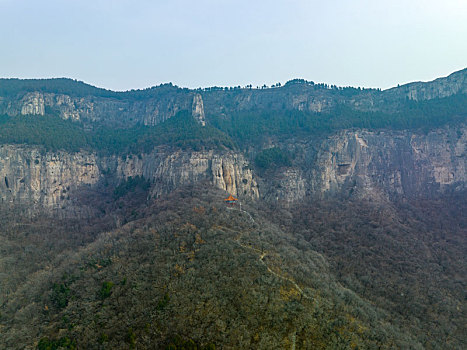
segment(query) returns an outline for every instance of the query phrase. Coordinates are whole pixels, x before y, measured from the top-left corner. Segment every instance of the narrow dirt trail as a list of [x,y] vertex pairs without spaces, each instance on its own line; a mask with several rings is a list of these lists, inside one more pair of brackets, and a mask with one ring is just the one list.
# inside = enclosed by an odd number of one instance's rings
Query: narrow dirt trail
[[[258,254],[258,259],[261,264],[264,265],[268,272],[274,276],[284,281],[291,283],[295,289],[299,292],[301,296],[307,299],[312,300],[303,290],[293,279],[276,272],[271,269],[264,260],[267,256],[268,252],[241,243],[241,239],[243,235],[247,231],[238,231],[222,226],[219,227],[221,228],[235,233],[239,233],[234,237],[234,242],[244,249],[249,250],[257,254]],[[253,224],[258,225],[250,213],[242,209],[238,209],[228,208],[228,210],[236,210],[245,213],[249,218]],[[296,350],[296,331],[291,334],[291,350]]]
[[[271,269],[264,260],[268,256],[268,252],[241,243],[241,239],[245,231],[236,231],[232,229],[223,226],[219,226],[223,229],[225,229],[239,234],[234,238],[234,242],[243,248],[254,252],[258,254],[258,259],[262,265],[264,265],[268,272],[280,279],[287,281],[293,285],[295,289],[299,292],[302,297],[309,299],[311,299],[303,290],[293,279],[276,272]],[[228,208],[228,210],[234,210],[242,212],[246,214],[249,218],[253,224],[257,224],[256,222],[250,213],[242,209],[234,209]]]

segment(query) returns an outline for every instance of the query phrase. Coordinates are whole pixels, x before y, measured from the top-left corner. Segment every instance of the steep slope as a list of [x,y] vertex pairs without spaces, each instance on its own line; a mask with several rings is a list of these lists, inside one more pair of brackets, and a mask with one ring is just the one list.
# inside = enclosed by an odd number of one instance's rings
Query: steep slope
[[392,99],[396,98],[403,99],[407,98],[418,101],[425,100],[429,100],[439,98],[443,98],[458,94],[467,94],[467,68],[459,71],[455,72],[444,78],[439,78],[430,82],[413,82],[399,87],[386,90],[383,95],[385,99]]
[[[342,88],[298,80],[270,89],[211,88],[202,90],[181,89],[168,84],[146,90],[117,93],[69,80],[0,80],[0,334],[0,348],[34,349],[82,348],[91,349],[147,348],[306,349],[465,349],[466,241],[467,118],[466,69],[429,83],[415,83],[385,91]],[[239,198],[242,207],[226,207],[223,200],[229,193]]]
[[[66,344],[88,349],[155,348],[181,343],[232,349],[302,348],[307,349],[421,347],[417,340],[391,324],[385,311],[375,307],[338,283],[331,274],[323,257],[309,249],[309,244],[294,235],[285,233],[250,206],[231,209],[221,202],[225,193],[199,188],[186,188],[138,209],[140,217],[110,232],[103,232],[91,242],[79,247],[70,241],[70,248],[54,257],[57,247],[49,247],[42,256],[35,251],[30,252],[43,267],[30,272],[2,302],[2,346],[9,348],[34,348],[35,344]],[[54,236],[44,232],[42,237],[46,242]],[[35,237],[21,237],[28,242]],[[10,235],[9,245],[16,240]]]
[[310,198],[371,198],[377,201],[385,201],[400,198],[434,198],[445,193],[460,191],[466,189],[467,179],[467,127],[460,126],[434,130],[426,134],[407,131],[385,131],[347,130],[318,141],[296,138],[275,143],[293,157],[290,165],[277,168],[273,166],[260,180],[260,194],[271,200],[277,200],[289,204]]
[[197,111],[201,114],[221,116],[239,112],[262,110],[277,111],[332,112],[339,106],[344,105],[358,111],[383,111],[393,113],[400,110],[404,110],[408,100],[420,102],[428,100],[447,98],[467,93],[467,68],[444,78],[425,83],[412,83],[383,91],[372,89],[358,89],[350,87],[344,88],[319,84],[301,79],[292,80],[282,87],[262,89],[240,88],[212,88],[193,90],[179,88],[170,84],[166,84],[144,90],[117,92],[101,89],[79,82],[68,79],[30,80],[8,79],[0,79],[0,114],[14,115],[36,115],[55,114],[64,119],[79,120],[89,124],[102,123],[109,125],[129,126],[138,124],[155,125],[172,117],[182,110]]
[[55,114],[64,119],[68,119],[90,123],[102,123],[115,126],[126,126],[141,123],[147,125],[154,125],[176,115],[178,111],[191,109],[195,93],[166,84],[159,87],[137,92],[118,93],[93,87],[85,84],[67,79],[33,80],[1,79],[0,84],[0,114],[6,114],[11,116],[20,115],[35,115],[42,116],[46,114]]
[[270,202],[278,201],[288,205],[310,198],[325,198],[344,197],[371,198],[377,201],[384,201],[404,197],[411,198],[416,197],[435,198],[441,194],[460,191],[466,188],[467,178],[467,128],[463,125],[431,131],[427,134],[404,131],[393,131],[377,132],[358,130],[346,131],[313,140],[298,138],[272,143],[288,152],[293,159],[288,165],[261,170],[239,150],[204,150],[198,151],[162,146],[153,148],[150,152],[122,155],[104,155],[90,151],[70,152],[61,151],[49,152],[40,147],[11,145],[0,146],[0,193],[2,203],[29,205],[33,211],[42,208],[75,214],[81,209],[77,208],[70,193],[85,187],[98,188],[107,182],[114,185],[131,177],[142,176],[151,183],[151,196],[160,196],[186,184],[207,180],[214,186],[246,199],[264,199]]
[[259,194],[256,182],[243,155],[232,151],[207,151],[169,150],[165,148],[156,148],[151,153],[133,154],[122,157],[104,157],[84,151],[75,153],[61,152],[44,152],[42,148],[8,145],[0,146],[0,182],[1,203],[11,205],[23,205],[30,208],[31,214],[42,209],[64,215],[78,216],[81,209],[74,197],[82,190],[94,188],[97,192],[102,186],[116,185],[130,178],[143,177],[152,184],[150,196],[155,197],[166,194],[180,186],[206,180],[216,187],[245,198],[257,199]]
[[323,254],[330,263],[331,269],[341,283],[358,294],[370,300],[390,313],[394,323],[401,326],[414,336],[428,349],[461,349],[467,346],[465,319],[467,315],[464,303],[466,282],[465,273],[467,250],[466,191],[442,196],[435,199],[420,199],[392,204],[376,204],[370,201],[341,201],[317,202],[292,208],[292,220],[283,223],[290,230],[302,235],[311,244],[312,248]]

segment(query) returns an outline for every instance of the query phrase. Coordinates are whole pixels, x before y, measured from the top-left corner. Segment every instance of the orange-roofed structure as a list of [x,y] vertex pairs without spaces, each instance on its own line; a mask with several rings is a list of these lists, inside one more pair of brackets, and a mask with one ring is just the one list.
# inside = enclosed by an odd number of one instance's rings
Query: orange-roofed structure
[[223,200],[228,204],[231,205],[235,205],[238,200],[238,199],[234,197],[231,195],[229,195],[229,197]]

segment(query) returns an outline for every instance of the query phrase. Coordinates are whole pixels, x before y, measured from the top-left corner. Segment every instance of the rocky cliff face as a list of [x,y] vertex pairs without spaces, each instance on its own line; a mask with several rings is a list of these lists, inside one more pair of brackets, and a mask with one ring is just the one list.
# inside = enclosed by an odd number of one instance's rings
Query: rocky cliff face
[[[193,109],[200,113],[202,109],[202,101],[193,97],[195,93],[177,89],[168,94],[140,100],[95,97],[91,96],[83,97],[73,97],[62,94],[35,92],[29,92],[20,97],[0,99],[0,114],[7,114],[11,116],[20,115],[44,115],[46,111],[53,114],[58,114],[61,118],[90,123],[98,122],[115,126],[130,126],[138,123],[146,125],[155,125],[173,116],[178,112],[184,110],[190,110],[194,104]],[[204,111],[198,118],[204,117]]]
[[441,193],[467,189],[467,127],[456,129],[449,128],[437,130],[425,135],[402,132],[345,131],[320,141],[305,141],[295,143],[295,151],[300,154],[292,167],[281,168],[259,176],[253,172],[247,159],[241,153],[210,151],[196,152],[174,151],[158,148],[150,153],[123,157],[100,157],[91,153],[82,152],[71,154],[63,152],[46,153],[32,147],[4,145],[0,147],[0,194],[3,203],[26,204],[36,208],[59,209],[73,205],[71,193],[84,186],[95,186],[107,175],[117,182],[129,177],[142,176],[151,181],[151,196],[158,197],[186,184],[207,181],[216,187],[241,198],[253,200],[263,198],[268,201],[289,204],[308,199],[355,196],[375,200],[389,200],[398,196],[414,197],[419,196],[431,198]]
[[153,183],[151,193],[156,197],[169,192],[182,185],[202,181],[209,181],[214,186],[224,190],[233,195],[256,200],[259,196],[258,186],[247,161],[243,155],[233,152],[216,152],[212,151],[198,152],[185,152],[179,151],[173,152],[161,151],[156,149],[152,153],[135,156],[129,156],[123,159],[119,157],[114,165],[117,177],[125,179],[129,177],[143,176]]
[[430,100],[436,98],[442,98],[451,96],[460,93],[467,93],[467,69],[465,69],[454,73],[444,78],[440,78],[430,82],[417,82],[411,83],[398,87],[386,90],[384,93],[385,98],[408,98],[415,101]]
[[258,187],[252,172],[248,167],[248,163],[242,155],[232,152],[171,152],[156,150],[149,154],[131,155],[124,158],[112,157],[100,157],[92,153],[82,152],[72,154],[64,152],[46,153],[36,148],[19,146],[5,145],[0,147],[0,187],[1,203],[6,205],[13,204],[30,206],[32,211],[44,208],[50,211],[73,207],[73,194],[81,188],[96,186],[106,176],[118,181],[137,176],[143,176],[152,183],[151,194],[155,197],[165,194],[180,186],[201,181],[209,181],[216,187],[242,198],[255,199],[259,197]]
[[24,96],[21,102],[21,114],[24,115],[30,114],[31,115],[45,115],[45,109],[44,96],[37,92],[32,92],[34,93],[29,93]]
[[[257,89],[215,89],[211,91],[198,91],[178,88],[173,86],[163,86],[146,91],[87,95],[76,92],[73,96],[73,86],[70,82],[70,95],[64,94],[38,91],[29,86],[26,90],[9,96],[0,96],[0,114],[17,115],[25,114],[42,115],[46,113],[55,113],[65,119],[80,120],[87,123],[97,122],[120,126],[129,126],[137,124],[155,125],[173,116],[180,111],[192,111],[193,115],[201,124],[205,123],[205,114],[219,116],[239,111],[258,110],[294,110],[316,112],[327,112],[338,104],[344,104],[354,109],[366,111],[383,110],[397,110],[398,105],[409,99],[418,101],[446,97],[460,93],[467,93],[467,68],[444,78],[425,83],[420,82],[408,84],[383,91],[372,89],[352,89],[346,90],[325,87],[321,84],[304,83],[290,84],[279,88]],[[9,84],[4,81],[0,81],[1,84]]]
[[46,114],[58,114],[61,118],[88,123],[102,123],[114,126],[131,126],[136,124],[155,125],[172,117],[181,111],[191,111],[194,118],[202,125],[206,125],[203,101],[201,94],[186,90],[174,88],[168,93],[161,93],[142,99],[92,97],[94,96],[80,97],[72,97],[64,94],[46,93],[35,91],[26,93],[20,96],[5,98],[0,97],[0,114],[6,114],[11,116],[22,115],[33,115],[42,116]]
[[296,202],[308,196],[312,198],[326,198],[340,196],[355,196],[377,200],[386,200],[399,196],[431,198],[446,191],[459,191],[467,188],[467,159],[466,155],[467,135],[467,128],[465,126],[455,129],[447,128],[434,131],[427,134],[415,134],[408,132],[389,132],[345,131],[328,138],[315,147],[306,142],[295,146],[295,151],[302,154],[292,168],[279,169],[275,176],[275,180],[267,187],[268,197],[287,202]]
[[199,94],[195,94],[193,98],[192,109],[192,115],[195,120],[203,126],[206,126],[204,107],[202,96]]
[[292,84],[279,88],[253,90],[241,89],[230,91],[221,91],[205,92],[203,96],[207,112],[218,115],[227,114],[232,111],[259,110],[294,110],[316,112],[328,112],[339,103],[361,111],[396,111],[399,105],[408,99],[418,101],[428,100],[447,97],[460,93],[467,93],[467,68],[447,76],[430,82],[416,82],[381,91],[373,89],[351,89],[347,91],[336,88],[327,88],[309,83],[302,83]]
[[95,155],[83,152],[72,154],[63,152],[51,153],[46,153],[36,148],[30,147],[3,145],[0,149],[0,186],[1,202],[5,204],[24,204],[36,209],[41,208],[54,209],[59,208],[70,199],[69,192],[80,186],[89,186],[94,185],[99,181],[101,174]]
[[[263,198],[269,201],[292,203],[309,198],[323,198],[337,196],[355,196],[384,200],[399,196],[434,196],[439,193],[466,189],[466,157],[467,132],[465,125],[456,129],[447,127],[425,134],[415,134],[409,131],[375,132],[361,130],[343,131],[325,139],[296,139],[281,145],[296,154],[293,166],[274,170],[264,174],[254,174],[247,159],[240,152],[224,151],[211,151],[195,152],[173,151],[160,147],[147,154],[130,155],[123,157],[103,157],[84,152],[72,153],[61,152],[47,153],[39,148],[7,145],[0,146],[0,193],[2,203],[25,204],[40,208],[56,209],[73,204],[70,193],[82,186],[95,186],[107,175],[118,181],[133,176],[141,175],[152,182],[151,195],[157,197],[187,183],[206,181],[236,196],[252,199]],[[428,83],[415,83],[384,91],[351,89],[345,92],[336,88],[330,89],[310,83],[292,84],[282,88],[264,89],[214,89],[210,91],[196,91],[174,87],[169,85],[138,92],[115,93],[94,88],[99,94],[92,96],[75,92],[75,96],[52,92],[19,90],[0,97],[0,114],[17,115],[33,115],[58,114],[63,118],[89,123],[100,122],[112,127],[126,127],[137,124],[155,125],[173,116],[180,111],[190,111],[194,119],[205,127],[208,114],[219,117],[232,111],[253,109],[268,111],[289,109],[319,112],[328,110],[338,103],[346,103],[357,109],[370,110],[381,108],[383,102],[388,110],[407,99],[424,100],[467,92],[467,69]]]

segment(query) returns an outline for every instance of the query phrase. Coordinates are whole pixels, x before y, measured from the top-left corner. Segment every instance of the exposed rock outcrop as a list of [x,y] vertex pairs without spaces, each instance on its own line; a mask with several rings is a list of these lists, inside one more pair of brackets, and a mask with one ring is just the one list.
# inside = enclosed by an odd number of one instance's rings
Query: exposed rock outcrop
[[[205,91],[183,89],[168,84],[142,91],[132,91],[118,93],[95,88],[82,83],[66,81],[66,87],[60,90],[69,93],[44,92],[41,84],[34,90],[34,84],[29,81],[18,93],[0,97],[0,114],[16,115],[27,114],[44,115],[45,111],[60,115],[64,119],[80,120],[85,123],[93,123],[97,122],[115,126],[129,126],[138,124],[155,125],[172,117],[181,111],[191,111],[194,118],[204,125],[206,115],[222,115],[240,111],[263,110],[294,110],[314,112],[326,112],[331,110],[337,105],[345,105],[360,111],[395,111],[408,99],[419,101],[446,97],[461,93],[467,93],[467,68],[452,74],[447,77],[424,83],[420,82],[408,84],[383,91],[372,89],[342,89],[309,82],[288,84],[281,88],[255,89],[240,88],[230,89],[217,88]],[[83,93],[83,85],[87,86],[90,94]],[[5,80],[0,83],[7,85],[12,82]]]
[[[79,120],[90,125],[97,122],[114,126],[130,126],[138,124],[155,125],[166,120],[181,111],[189,111],[192,107],[193,93],[181,89],[169,94],[157,95],[143,99],[124,99],[89,96],[83,97],[75,97],[63,94],[36,92],[29,92],[19,97],[0,98],[0,114],[7,114],[11,116],[22,115],[44,115],[47,108],[50,114],[56,114],[64,119]],[[205,114],[200,114],[197,118],[203,119]],[[200,106],[196,110],[202,110],[202,100]]]
[[21,101],[21,115],[45,115],[45,106],[44,97],[42,93],[36,92],[26,94]]
[[204,108],[202,97],[200,94],[195,94],[193,98],[192,111],[192,115],[195,120],[203,126],[205,126],[206,125]]
[[152,195],[156,197],[169,192],[182,185],[202,181],[209,181],[216,187],[243,198],[255,199],[259,197],[258,186],[246,159],[240,154],[233,152],[218,153],[213,151],[197,152],[161,152],[156,150],[151,153],[138,156],[129,156],[124,159],[117,159],[116,173],[119,178],[125,178],[139,176],[143,176],[152,182]]
[[253,173],[248,162],[242,154],[230,151],[173,151],[163,148],[156,148],[151,153],[118,157],[102,157],[86,152],[71,153],[61,152],[47,153],[33,147],[5,145],[0,146],[0,191],[2,203],[24,204],[36,208],[52,210],[73,206],[69,194],[83,186],[95,186],[106,176],[110,176],[117,182],[129,177],[142,176],[151,182],[151,196],[156,197],[166,194],[183,185],[205,181],[236,196],[246,199],[264,198],[268,201],[292,204],[310,198],[322,198],[355,196],[377,200],[387,200],[399,196],[431,198],[449,191],[465,190],[467,186],[467,127],[455,129],[447,128],[424,134],[400,132],[345,131],[320,141],[313,141],[314,147],[307,147],[307,142],[297,146],[304,157],[295,161],[293,167],[285,167],[259,177]]
[[390,89],[384,92],[385,98],[394,98],[398,96],[402,98],[408,98],[415,101],[430,100],[436,98],[442,98],[451,96],[460,93],[467,93],[467,70],[465,69],[460,71],[452,73],[452,74],[444,78],[439,78],[433,81],[427,82],[417,82],[411,83],[398,87]]
[[46,153],[36,148],[19,146],[3,145],[0,149],[0,186],[1,202],[5,204],[10,203],[14,204],[29,205],[33,209],[43,208],[50,209],[62,208],[69,198],[69,192],[80,186],[87,186],[96,184],[99,180],[101,175],[95,155],[84,152],[71,154],[66,152]]
[[117,182],[130,177],[143,176],[151,182],[151,195],[155,197],[165,194],[183,185],[204,181],[211,182],[214,186],[241,198],[254,199],[259,197],[258,186],[245,158],[240,154],[229,152],[217,153],[213,151],[199,152],[171,152],[156,150],[148,154],[130,155],[123,158],[117,157],[100,157],[95,154],[84,152],[73,153],[59,152],[47,153],[33,147],[2,145],[0,149],[0,186],[1,204],[16,204],[30,206],[32,212],[42,208],[51,211],[75,205],[70,194],[84,186],[97,185],[105,176],[113,178]]
[[415,134],[408,132],[389,132],[345,131],[324,140],[318,147],[316,154],[306,155],[307,150],[303,146],[304,159],[313,158],[311,167],[303,161],[295,162],[294,167],[276,172],[276,182],[270,182],[267,190],[269,197],[292,202],[302,200],[306,194],[314,198],[326,198],[338,196],[355,196],[377,200],[390,199],[396,196],[419,197],[431,198],[448,191],[459,191],[467,188],[467,158],[466,154],[467,136],[467,127],[441,129],[425,134]]
[[[269,171],[262,179],[253,173],[246,158],[240,152],[226,151],[175,151],[162,147],[145,154],[103,157],[89,152],[68,153],[64,152],[47,153],[39,148],[7,145],[0,146],[0,194],[2,203],[20,203],[54,210],[67,205],[70,192],[83,186],[95,186],[104,176],[111,176],[116,181],[140,174],[152,182],[151,194],[157,197],[185,184],[206,181],[236,196],[253,199],[258,198],[285,203],[293,203],[309,198],[323,198],[335,196],[355,196],[377,199],[390,199],[395,196],[435,196],[442,192],[464,190],[467,182],[466,157],[467,130],[464,124],[456,129],[452,126],[422,134],[406,131],[385,131],[373,132],[362,130],[342,131],[325,139],[281,141],[287,149],[299,154],[293,162],[293,166]],[[324,112],[340,104],[359,110],[385,110],[397,111],[398,106],[408,98],[417,101],[449,96],[467,92],[467,69],[428,83],[413,83],[385,91],[352,89],[346,90],[309,82],[288,84],[284,87],[268,89],[231,89],[213,88],[206,91],[183,89],[168,84],[147,90],[119,93],[95,88],[82,83],[62,81],[57,93],[42,83],[2,80],[4,84],[14,86],[4,88],[5,95],[0,97],[0,114],[17,115],[37,115],[56,114],[63,118],[81,122],[92,130],[94,121],[113,128],[158,124],[182,111],[190,113],[201,125],[206,126],[206,116],[229,117],[233,111],[263,111],[292,110]]]

